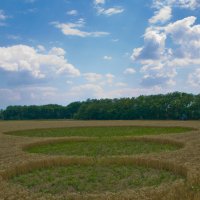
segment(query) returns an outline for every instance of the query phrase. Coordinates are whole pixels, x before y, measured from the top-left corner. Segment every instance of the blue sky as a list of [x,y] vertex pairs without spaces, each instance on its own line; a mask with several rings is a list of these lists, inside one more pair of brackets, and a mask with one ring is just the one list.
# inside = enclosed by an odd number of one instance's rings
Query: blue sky
[[66,105],[73,101],[85,100],[89,98],[110,98],[133,97],[141,95],[164,93],[177,91],[200,94],[200,21],[199,16],[200,0],[71,0],[7,0],[0,2],[0,108],[4,108],[9,105],[22,105],[55,103]]

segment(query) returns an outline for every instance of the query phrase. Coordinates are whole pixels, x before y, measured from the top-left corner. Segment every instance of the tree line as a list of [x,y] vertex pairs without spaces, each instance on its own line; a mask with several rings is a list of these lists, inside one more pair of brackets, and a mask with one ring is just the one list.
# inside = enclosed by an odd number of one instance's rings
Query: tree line
[[173,93],[144,96],[144,95],[137,97],[128,98],[112,99],[89,99],[85,101],[79,102],[73,102],[66,106],[64,106],[53,104],[38,106],[34,105],[28,106],[9,106],[4,110],[0,110],[0,119],[7,120],[23,120],[46,119],[67,119],[90,120],[127,120],[146,119],[151,120],[155,119],[160,120],[196,120],[200,119],[200,94],[196,95],[178,92]]

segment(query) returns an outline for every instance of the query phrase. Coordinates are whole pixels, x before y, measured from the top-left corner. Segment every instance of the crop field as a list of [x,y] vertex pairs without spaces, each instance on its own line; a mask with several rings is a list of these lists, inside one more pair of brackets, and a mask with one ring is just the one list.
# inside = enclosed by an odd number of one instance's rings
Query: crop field
[[33,153],[39,153],[51,155],[66,155],[71,156],[69,155],[90,156],[99,156],[122,155],[130,155],[144,153],[158,152],[174,150],[178,149],[179,148],[175,145],[167,144],[163,144],[152,142],[138,141],[124,140],[108,139],[110,140],[100,139],[102,140],[76,141],[58,142],[54,143],[39,145],[36,142],[36,145],[26,149],[28,152]]
[[40,200],[74,200],[78,199],[125,200],[200,200],[200,121],[77,121],[53,120],[51,121],[0,121],[0,200],[29,200],[33,199]]

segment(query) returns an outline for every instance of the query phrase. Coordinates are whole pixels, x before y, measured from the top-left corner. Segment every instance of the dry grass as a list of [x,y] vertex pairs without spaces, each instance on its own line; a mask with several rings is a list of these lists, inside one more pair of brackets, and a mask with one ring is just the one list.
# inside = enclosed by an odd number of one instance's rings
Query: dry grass
[[[17,174],[25,173],[36,168],[52,166],[65,166],[72,163],[88,164],[95,161],[90,158],[84,157],[79,158],[54,156],[30,154],[24,152],[22,148],[33,143],[46,143],[53,140],[53,138],[45,139],[47,138],[34,138],[10,136],[2,134],[3,132],[10,131],[40,128],[70,127],[97,126],[132,126],[136,125],[143,126],[180,126],[196,128],[197,130],[182,134],[177,134],[154,136],[143,137],[144,140],[158,141],[162,143],[172,143],[180,145],[185,147],[178,151],[156,154],[152,154],[137,156],[116,156],[109,159],[102,158],[99,162],[107,163],[114,162],[134,164],[169,170],[186,177],[186,183],[181,180],[169,185],[168,184],[162,185],[157,188],[144,188],[137,190],[129,190],[118,193],[106,193],[101,195],[91,194],[82,196],[79,194],[69,194],[68,199],[111,199],[156,200],[200,200],[200,194],[199,188],[200,180],[200,121],[17,121],[12,121],[8,122],[0,122],[0,175],[0,200],[37,199],[50,199],[66,199],[66,197],[60,196],[53,196],[46,194],[33,193],[20,186],[14,185],[6,181],[6,179]],[[61,138],[58,140],[62,140],[65,138]],[[81,138],[74,138],[75,140]]]

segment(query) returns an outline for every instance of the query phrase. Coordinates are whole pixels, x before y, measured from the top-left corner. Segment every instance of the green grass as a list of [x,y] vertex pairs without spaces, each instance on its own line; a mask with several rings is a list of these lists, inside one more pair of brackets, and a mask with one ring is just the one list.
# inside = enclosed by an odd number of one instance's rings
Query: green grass
[[113,192],[119,192],[128,189],[137,189],[146,186],[158,186],[162,183],[171,182],[178,178],[182,178],[167,171],[128,165],[130,166],[116,165],[107,166],[97,165],[88,166],[76,165],[71,165],[73,166],[51,168],[45,169],[35,170],[26,174],[17,176],[12,178],[11,181],[16,184],[19,184],[29,189],[34,192],[38,192],[56,194],[64,194],[72,192],[81,193],[81,194],[88,193],[100,193],[108,191]]
[[193,128],[185,127],[151,127],[127,126],[121,127],[123,126],[116,127],[71,127],[63,128],[45,129],[41,129],[29,130],[10,132],[6,133],[9,134],[18,136],[39,137],[54,137],[75,136],[82,136],[93,137],[97,137],[128,136],[134,136],[155,135],[163,134],[178,133],[182,133],[194,130]]
[[121,155],[128,155],[144,153],[166,152],[168,151],[177,150],[178,148],[177,146],[169,144],[161,144],[153,142],[141,141],[133,141],[122,139],[123,140],[109,139],[100,139],[102,140],[82,141],[74,141],[62,142],[47,144],[33,146],[26,149],[24,149],[30,153],[39,153],[51,155],[65,155],[70,156],[68,155],[87,156],[100,156]]
[[193,191],[197,191],[200,192],[200,184],[196,184],[198,185],[194,185],[191,187]]

